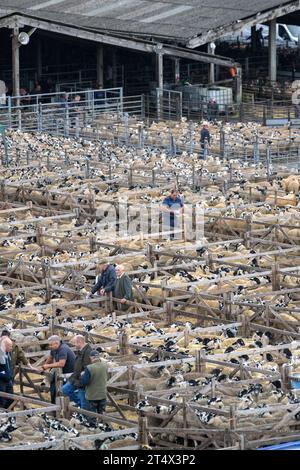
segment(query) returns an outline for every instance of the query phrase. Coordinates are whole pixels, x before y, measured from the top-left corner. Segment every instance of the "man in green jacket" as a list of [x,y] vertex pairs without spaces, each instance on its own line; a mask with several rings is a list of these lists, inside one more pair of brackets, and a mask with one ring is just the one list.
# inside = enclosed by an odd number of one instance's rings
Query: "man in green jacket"
[[101,414],[105,411],[107,392],[107,366],[105,362],[101,361],[100,354],[97,350],[93,350],[90,354],[91,361],[92,363],[85,368],[84,372],[81,376],[80,381],[81,385],[85,387],[85,397],[88,403],[89,407],[89,411]]
[[90,345],[86,342],[84,336],[80,335],[76,335],[71,342],[76,348],[76,357],[74,367],[74,371],[67,382],[62,386],[62,393],[67,396],[78,406],[83,409],[87,409],[87,403],[85,397],[85,392],[84,388],[80,385],[80,374],[84,371],[85,367],[91,363],[90,356],[92,349]]
[[128,307],[126,305],[126,301],[132,301],[133,297],[132,288],[132,282],[128,275],[125,273],[125,269],[123,265],[117,265],[116,268],[117,279],[114,290],[114,297],[120,299],[118,303],[118,308],[121,303],[120,309],[125,311]]

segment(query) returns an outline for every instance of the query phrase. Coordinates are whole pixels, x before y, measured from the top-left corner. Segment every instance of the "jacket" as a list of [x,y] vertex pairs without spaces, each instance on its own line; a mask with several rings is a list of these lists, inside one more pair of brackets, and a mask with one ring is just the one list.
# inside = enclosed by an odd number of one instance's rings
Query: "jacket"
[[108,265],[108,267],[101,274],[97,282],[93,288],[92,287],[91,293],[93,294],[99,290],[99,289],[104,288],[106,293],[111,292],[115,289],[114,288],[117,278],[115,270],[115,267],[112,265]]
[[11,361],[9,357],[7,361],[7,354],[5,357],[5,363],[0,363],[0,382],[3,382],[8,383],[13,381],[13,374],[12,370]]
[[28,365],[28,360],[25,356],[25,354],[23,350],[16,344],[14,344],[13,347],[11,355],[11,364],[13,376],[16,374],[16,366],[18,366],[22,364],[24,365]]
[[210,142],[210,134],[208,130],[208,129],[203,128],[201,129],[200,138],[200,142],[203,143],[204,143],[206,139],[209,144]]
[[75,386],[80,387],[80,376],[82,371],[84,371],[85,367],[90,364],[90,353],[92,349],[90,345],[86,344],[84,348],[76,353],[76,356],[74,368],[74,372],[69,379],[69,382],[73,384]]
[[100,360],[99,360],[86,367],[83,375],[81,376],[80,381],[81,385],[85,387],[85,396],[87,400],[92,401],[98,401],[106,399],[107,389],[107,365]]
[[132,283],[128,275],[127,274],[123,274],[120,278],[117,278],[114,290],[114,297],[121,299],[125,298],[127,300],[132,300],[133,296],[132,291]]

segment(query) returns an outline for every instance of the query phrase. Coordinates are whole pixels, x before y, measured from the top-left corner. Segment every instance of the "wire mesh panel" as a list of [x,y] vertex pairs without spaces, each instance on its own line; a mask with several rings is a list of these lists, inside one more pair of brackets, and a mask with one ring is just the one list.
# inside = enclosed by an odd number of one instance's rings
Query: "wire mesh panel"
[[165,120],[180,120],[182,116],[182,93],[177,91],[161,89],[157,88],[156,91],[156,102],[157,118]]

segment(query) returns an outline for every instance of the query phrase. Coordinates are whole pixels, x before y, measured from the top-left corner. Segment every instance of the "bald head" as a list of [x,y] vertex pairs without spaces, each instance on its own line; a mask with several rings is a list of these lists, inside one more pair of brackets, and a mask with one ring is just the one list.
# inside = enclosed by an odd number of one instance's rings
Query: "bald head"
[[12,340],[8,337],[6,336],[4,336],[1,341],[0,348],[1,346],[1,350],[5,353],[8,353],[12,351],[13,344]]
[[84,336],[80,335],[76,335],[72,340],[72,344],[76,347],[77,350],[82,350],[86,345],[87,344],[85,340]]

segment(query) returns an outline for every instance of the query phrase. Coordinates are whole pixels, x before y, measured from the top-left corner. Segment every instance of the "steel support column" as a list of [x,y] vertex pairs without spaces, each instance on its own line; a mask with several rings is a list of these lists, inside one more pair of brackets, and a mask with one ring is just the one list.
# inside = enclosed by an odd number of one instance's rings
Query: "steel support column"
[[[215,82],[215,65],[214,63],[210,63],[209,66],[209,83],[212,84]],[[215,55],[215,44],[213,43],[209,43],[208,46],[208,53],[211,54]]]
[[241,67],[237,67],[236,70],[236,100],[237,104],[240,104],[242,101],[242,69]]
[[97,82],[99,86],[103,87],[104,85],[103,63],[103,46],[98,46],[97,49]]
[[274,19],[269,22],[269,42],[268,46],[269,50],[269,80],[272,82],[276,81],[277,77],[277,59],[276,54],[277,56],[276,45],[276,19]]
[[180,60],[179,58],[175,58],[174,64],[175,70],[175,82],[176,84],[179,83],[180,79]]
[[163,88],[164,84],[163,77],[163,55],[162,53],[158,51],[157,54],[157,85],[158,90],[157,95],[157,109],[158,119],[161,119],[163,114]]

